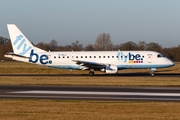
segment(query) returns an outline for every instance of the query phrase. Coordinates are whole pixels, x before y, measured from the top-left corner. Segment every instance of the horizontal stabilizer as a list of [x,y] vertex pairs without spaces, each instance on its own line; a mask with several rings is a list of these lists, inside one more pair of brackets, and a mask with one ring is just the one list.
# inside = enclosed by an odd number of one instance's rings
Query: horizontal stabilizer
[[25,58],[28,58],[29,60],[29,57],[18,55],[20,54],[16,54],[12,52],[5,54],[4,57],[10,58],[14,56]]

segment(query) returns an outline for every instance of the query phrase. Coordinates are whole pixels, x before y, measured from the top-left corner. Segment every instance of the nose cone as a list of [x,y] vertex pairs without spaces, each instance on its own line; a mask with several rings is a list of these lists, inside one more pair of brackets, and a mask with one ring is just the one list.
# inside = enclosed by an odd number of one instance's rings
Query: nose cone
[[173,61],[169,60],[168,59],[168,63],[170,66],[174,66],[175,64]]

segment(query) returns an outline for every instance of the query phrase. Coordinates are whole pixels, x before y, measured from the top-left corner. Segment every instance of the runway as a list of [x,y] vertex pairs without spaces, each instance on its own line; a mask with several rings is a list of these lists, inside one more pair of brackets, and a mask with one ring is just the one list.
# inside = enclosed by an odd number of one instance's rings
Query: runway
[[[86,77],[90,75],[87,74],[0,74],[0,76],[15,76],[13,77],[18,76],[24,76],[22,77],[28,76],[33,77],[31,76],[37,77],[35,76],[40,77],[49,77],[47,76],[56,77]],[[120,73],[116,74],[94,74],[95,77],[153,77],[149,74],[151,73]],[[180,73],[156,73],[155,72],[154,77],[180,77]],[[92,75],[91,77],[93,77]]]
[[0,99],[4,98],[23,99],[47,99],[72,100],[105,100],[126,101],[164,101],[180,102],[180,88],[162,87],[113,87],[85,86],[38,86],[18,85],[0,85]]

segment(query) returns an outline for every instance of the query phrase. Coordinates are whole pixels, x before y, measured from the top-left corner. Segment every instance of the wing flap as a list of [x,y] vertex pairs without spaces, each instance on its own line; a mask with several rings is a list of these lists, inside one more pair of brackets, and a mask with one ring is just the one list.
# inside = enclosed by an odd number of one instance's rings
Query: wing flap
[[75,62],[76,62],[77,65],[84,66],[103,66],[104,64],[93,62],[85,61],[75,60],[71,60]]

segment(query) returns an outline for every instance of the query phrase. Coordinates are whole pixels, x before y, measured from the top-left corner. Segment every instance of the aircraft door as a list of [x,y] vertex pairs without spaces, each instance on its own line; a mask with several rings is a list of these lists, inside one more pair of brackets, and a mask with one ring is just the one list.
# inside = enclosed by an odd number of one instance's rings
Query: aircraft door
[[148,54],[147,57],[147,61],[148,63],[152,63],[152,54]]

